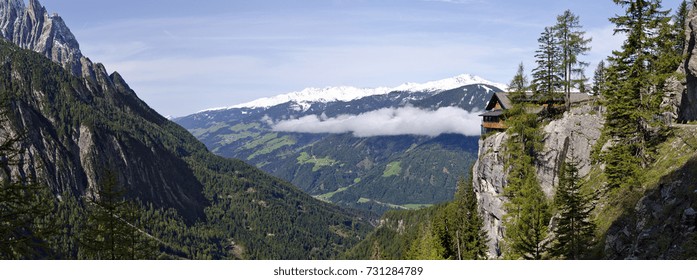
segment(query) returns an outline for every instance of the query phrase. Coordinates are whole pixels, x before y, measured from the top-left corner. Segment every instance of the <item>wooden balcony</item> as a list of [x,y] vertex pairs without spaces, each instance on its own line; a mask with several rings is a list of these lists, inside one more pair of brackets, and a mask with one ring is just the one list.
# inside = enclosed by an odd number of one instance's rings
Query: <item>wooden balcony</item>
[[498,129],[503,130],[507,129],[507,127],[502,120],[498,122],[482,122],[482,127],[488,129]]

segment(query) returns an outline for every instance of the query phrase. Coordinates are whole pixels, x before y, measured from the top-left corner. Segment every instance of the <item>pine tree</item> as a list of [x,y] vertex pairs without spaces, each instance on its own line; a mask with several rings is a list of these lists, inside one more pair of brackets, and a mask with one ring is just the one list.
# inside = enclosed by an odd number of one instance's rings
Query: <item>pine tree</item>
[[[659,22],[658,38],[655,42],[655,52],[652,63],[650,65],[651,77],[654,79],[650,82],[656,86],[654,95],[659,99],[665,90],[665,83],[669,77],[677,75],[676,71],[680,65],[685,59],[683,54],[686,42],[686,37],[685,33],[687,13],[688,13],[687,3],[683,1],[675,14],[671,17],[666,17]],[[660,100],[655,101],[660,103]]]
[[484,229],[483,220],[478,211],[478,205],[475,193],[470,180],[466,181],[461,178],[458,182],[458,186],[454,202],[451,204],[454,209],[454,223],[453,227],[455,232],[453,235],[454,245],[457,253],[457,259],[486,259],[488,237]]
[[510,250],[510,258],[538,259],[543,259],[547,248],[548,242],[547,238],[548,232],[548,224],[551,217],[546,199],[537,181],[533,170],[530,170],[522,180],[523,185],[519,187],[519,192],[516,197],[513,197],[506,207],[508,211],[505,222],[506,228],[506,243]]
[[687,3],[687,1],[683,0],[677,9],[676,13],[673,17],[673,24],[675,27],[675,32],[676,36],[675,40],[676,44],[675,51],[682,54],[685,49],[686,43],[687,42],[686,37],[687,19],[690,9]]
[[559,212],[558,223],[554,229],[555,239],[550,250],[553,256],[565,259],[573,259],[575,260],[584,258],[592,245],[595,229],[595,225],[591,219],[591,213],[594,207],[592,195],[584,194],[581,189],[581,179],[578,172],[578,162],[572,160],[565,162],[560,171],[561,174],[558,188],[555,197],[555,203]]
[[137,227],[143,209],[132,202],[126,201],[123,197],[125,192],[118,185],[116,177],[113,173],[106,173],[98,191],[98,199],[88,201],[87,212],[88,216],[80,240],[80,258],[89,259],[117,260],[124,259],[146,259],[153,258],[156,253],[156,245],[146,233]]
[[507,258],[542,259],[547,248],[547,233],[550,214],[546,199],[538,183],[534,165],[534,160],[539,150],[542,136],[538,128],[538,119],[536,114],[526,113],[521,104],[514,104],[513,112],[507,122],[509,126],[507,132],[509,136],[506,148],[506,160],[505,169],[508,170],[507,184],[503,194],[509,199],[505,206],[507,214],[504,218],[505,233],[507,252]]
[[421,229],[418,239],[413,241],[407,254],[407,259],[416,260],[442,260],[444,253],[444,249],[437,238],[434,235],[430,226]]
[[529,87],[528,83],[528,79],[524,71],[524,66],[522,62],[521,62],[518,67],[517,71],[513,78],[509,84],[509,96],[512,101],[517,102],[524,99],[527,91]]
[[532,73],[533,78],[532,87],[537,99],[548,104],[550,109],[556,100],[560,98],[562,93],[563,77],[564,77],[559,38],[558,38],[554,27],[545,27],[538,40],[539,46],[535,56],[537,66]]
[[605,88],[606,78],[606,72],[604,60],[601,60],[598,64],[594,72],[593,83],[593,85],[591,89],[591,93],[594,95],[600,95],[604,92]]
[[585,83],[586,79],[583,74],[585,68],[589,64],[580,60],[579,56],[584,55],[591,49],[589,45],[591,38],[585,38],[585,31],[582,31],[582,25],[580,25],[579,17],[571,12],[570,10],[566,10],[565,12],[557,17],[557,23],[554,28],[557,33],[557,37],[559,41],[559,47],[561,51],[561,60],[563,75],[563,85],[565,96],[566,109],[570,111],[570,95],[572,87],[577,87]]
[[627,37],[620,51],[615,51],[609,59],[611,65],[608,69],[605,95],[607,106],[605,130],[615,143],[608,151],[605,157],[606,167],[605,171],[609,188],[639,185],[639,169],[651,161],[651,150],[657,142],[658,131],[662,131],[662,124],[656,116],[660,115],[660,99],[662,95],[656,89],[654,67],[657,41],[662,39],[657,35],[667,20],[667,12],[661,10],[660,0],[614,0],[615,3],[625,8],[626,15],[613,17],[609,20],[616,25],[615,33],[625,33]]

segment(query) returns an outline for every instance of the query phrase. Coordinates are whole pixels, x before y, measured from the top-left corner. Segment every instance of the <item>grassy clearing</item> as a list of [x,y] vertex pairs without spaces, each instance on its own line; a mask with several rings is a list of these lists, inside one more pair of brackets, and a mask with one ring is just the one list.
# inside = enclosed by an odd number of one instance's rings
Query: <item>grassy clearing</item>
[[250,160],[260,155],[268,154],[285,146],[291,146],[296,144],[295,140],[287,136],[282,137],[273,139],[265,143],[261,149],[259,149],[254,153],[247,158]]
[[221,146],[222,146],[233,143],[240,140],[248,138],[258,138],[260,135],[260,133],[253,132],[247,131],[243,131],[241,132],[232,134],[228,134],[220,135],[216,136],[221,140],[217,143]]
[[206,128],[199,128],[190,130],[190,133],[196,137],[199,138],[205,135],[216,132],[221,129],[225,128],[227,125],[224,123],[215,123],[211,126]]
[[266,143],[278,137],[278,133],[269,133],[262,136],[262,137],[249,142],[250,143],[245,144],[244,147],[246,149],[254,149],[265,144]]
[[229,130],[233,132],[237,132],[244,131],[252,129],[257,129],[261,128],[259,123],[252,123],[244,124],[246,123],[242,123],[238,124],[229,128]]
[[401,173],[402,168],[401,167],[401,162],[399,161],[395,161],[397,162],[392,162],[387,165],[382,177],[386,177],[397,176]]
[[339,162],[329,157],[319,158],[314,157],[316,156],[311,156],[306,152],[302,152],[300,156],[298,156],[297,160],[298,164],[302,165],[305,164],[314,164],[312,171],[315,172],[324,167],[329,167],[334,165],[338,163]]
[[343,187],[336,190],[336,191],[323,194],[314,196],[316,198],[322,200],[326,202],[331,202],[330,198],[331,199],[335,194],[345,191],[349,189],[348,187]]

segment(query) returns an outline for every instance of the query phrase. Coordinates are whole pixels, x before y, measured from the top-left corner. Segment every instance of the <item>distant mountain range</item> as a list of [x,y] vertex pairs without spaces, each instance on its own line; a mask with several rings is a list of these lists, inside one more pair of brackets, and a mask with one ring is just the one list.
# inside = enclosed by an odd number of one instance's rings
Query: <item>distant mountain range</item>
[[407,83],[397,87],[364,89],[349,87],[312,88],[224,108],[212,109],[172,120],[188,130],[215,153],[225,157],[241,159],[281,178],[288,180],[315,197],[347,207],[363,209],[381,213],[388,209],[418,208],[450,200],[454,192],[457,178],[467,176],[469,168],[476,158],[480,119],[477,113],[483,109],[493,93],[506,86],[465,74],[452,78],[420,84]]

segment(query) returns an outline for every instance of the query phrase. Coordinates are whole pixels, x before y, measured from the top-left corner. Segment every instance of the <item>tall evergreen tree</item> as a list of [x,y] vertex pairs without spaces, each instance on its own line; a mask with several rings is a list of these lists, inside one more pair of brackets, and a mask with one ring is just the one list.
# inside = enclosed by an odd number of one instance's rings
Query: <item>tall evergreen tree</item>
[[557,17],[557,22],[555,28],[559,42],[559,47],[561,51],[560,55],[563,73],[563,85],[565,96],[566,109],[570,110],[570,97],[571,89],[583,85],[587,80],[583,75],[585,67],[587,67],[588,63],[581,61],[579,56],[584,55],[591,49],[589,45],[591,38],[585,38],[585,31],[582,30],[582,26],[577,15],[573,14],[570,10],[566,10],[565,12]]
[[542,259],[547,248],[547,233],[550,214],[546,199],[537,180],[534,160],[540,148],[542,136],[538,128],[538,119],[536,114],[525,112],[522,105],[517,103],[510,111],[511,115],[507,122],[509,126],[507,132],[509,136],[506,148],[506,160],[505,169],[508,170],[507,184],[503,194],[509,199],[505,206],[507,213],[504,220],[507,255],[510,258]]
[[454,244],[457,254],[457,259],[486,259],[488,237],[484,229],[483,220],[478,211],[478,205],[475,193],[470,180],[466,181],[461,178],[458,182],[458,186],[454,202],[451,204],[454,209]]
[[124,191],[118,187],[117,179],[113,173],[107,173],[98,190],[98,198],[88,202],[88,215],[84,230],[82,231],[80,257],[87,259],[117,260],[122,259],[146,259],[155,258],[156,246],[149,236],[141,229],[137,228],[137,222],[143,210],[135,204],[124,199]]
[[559,184],[555,197],[555,203],[559,212],[558,222],[554,230],[555,238],[550,251],[556,257],[575,260],[584,258],[592,245],[595,229],[595,225],[591,219],[591,213],[594,207],[593,202],[593,196],[582,193],[581,185],[581,180],[578,169],[578,162],[572,160],[565,162],[560,171],[561,174]]
[[410,248],[407,252],[407,259],[416,260],[440,260],[444,259],[443,257],[445,248],[443,248],[438,238],[434,235],[430,226],[428,226],[421,229],[421,233],[418,238],[412,242]]
[[516,102],[525,98],[525,95],[529,88],[528,79],[525,74],[524,67],[523,63],[521,62],[518,67],[517,71],[513,78],[509,84],[509,96],[512,101]]
[[686,0],[683,0],[679,6],[673,18],[675,29],[676,39],[675,37],[676,46],[675,50],[682,54],[685,49],[686,43],[686,37],[687,19],[690,9]]
[[509,257],[514,258],[534,259],[538,260],[544,258],[544,254],[547,250],[548,240],[547,241],[548,229],[548,224],[551,217],[548,205],[545,197],[537,181],[533,168],[527,168],[527,173],[522,180],[523,185],[519,187],[519,191],[516,197],[512,197],[506,208],[508,212],[505,220],[506,230],[506,242],[510,253]]
[[639,184],[639,169],[651,160],[651,147],[656,144],[656,131],[660,131],[661,124],[655,117],[660,114],[659,109],[661,94],[657,93],[653,69],[655,65],[656,46],[661,25],[667,21],[667,11],[661,10],[661,0],[614,0],[615,3],[625,8],[625,14],[611,18],[610,21],[616,25],[615,33],[625,33],[627,37],[620,51],[615,51],[609,59],[611,64],[607,72],[607,89],[605,93],[607,108],[605,129],[615,142],[605,155],[606,167],[605,171],[609,187],[630,186]]
[[685,1],[683,1],[675,14],[671,17],[666,17],[659,22],[657,40],[655,40],[654,53],[650,69],[653,80],[650,82],[655,85],[656,96],[660,96],[665,90],[665,83],[669,77],[677,75],[676,71],[680,65],[685,59],[683,54],[686,42],[686,34],[685,36],[687,14],[689,10]]
[[533,78],[532,85],[533,90],[537,98],[550,106],[554,105],[554,101],[562,97],[562,88],[564,75],[561,54],[560,43],[554,27],[545,27],[538,40],[539,49],[537,50],[535,55],[537,67],[533,70],[532,74]]
[[598,64],[594,72],[593,83],[593,85],[591,89],[591,93],[594,95],[600,95],[604,92],[606,80],[606,74],[607,76],[604,59],[603,61],[602,59]]

